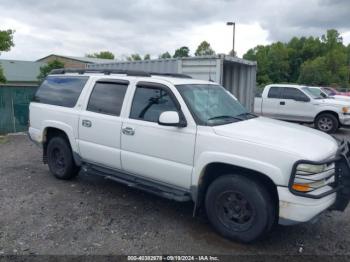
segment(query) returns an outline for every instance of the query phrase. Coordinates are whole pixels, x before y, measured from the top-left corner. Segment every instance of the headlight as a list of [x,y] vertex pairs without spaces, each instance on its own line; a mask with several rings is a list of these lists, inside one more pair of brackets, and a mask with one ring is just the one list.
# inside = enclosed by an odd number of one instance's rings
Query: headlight
[[329,165],[325,164],[319,164],[321,165],[313,164],[299,164],[296,169],[296,172],[292,187],[295,190],[301,192],[309,192],[322,187],[330,183],[334,182],[334,174],[335,172],[334,167],[335,167],[334,163],[330,163]]
[[[308,173],[312,173],[312,174],[316,173],[320,173],[325,171],[327,167],[328,166],[324,164],[322,165],[304,164],[299,164],[297,167],[297,171],[300,171]],[[307,175],[306,173],[305,175]]]
[[350,108],[348,107],[342,107],[342,112],[344,113],[348,113],[350,110]]

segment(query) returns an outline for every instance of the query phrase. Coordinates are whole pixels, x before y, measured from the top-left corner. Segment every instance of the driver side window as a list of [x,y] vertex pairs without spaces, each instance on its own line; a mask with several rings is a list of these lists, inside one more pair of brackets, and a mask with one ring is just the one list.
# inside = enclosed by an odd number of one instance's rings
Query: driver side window
[[158,122],[159,117],[162,112],[169,111],[178,111],[176,106],[173,100],[168,91],[164,89],[159,87],[149,86],[137,86],[135,92],[133,100],[130,114],[130,118],[140,120],[152,122]]
[[282,93],[283,99],[289,99],[298,101],[302,101],[307,99],[308,98],[304,93],[299,90],[295,88],[286,87],[284,88]]

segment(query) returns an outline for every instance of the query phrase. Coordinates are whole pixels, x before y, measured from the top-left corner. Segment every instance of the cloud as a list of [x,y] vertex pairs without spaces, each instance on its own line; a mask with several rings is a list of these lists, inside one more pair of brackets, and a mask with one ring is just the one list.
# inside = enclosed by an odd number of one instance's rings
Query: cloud
[[49,1],[39,0],[13,1],[0,0],[0,29],[15,28],[15,46],[10,52],[2,54],[2,58],[31,59],[37,59],[52,53],[81,56],[93,52],[104,50],[110,50],[120,58],[131,53],[149,53],[154,57],[163,52],[168,51],[173,53],[176,48],[185,45],[189,46],[193,54],[196,47],[203,39],[209,41],[217,52],[227,52],[231,49],[232,29],[226,26],[226,21],[235,21],[237,25],[236,47],[239,55],[258,44],[265,44],[271,41],[287,41],[293,36],[310,35],[319,36],[330,28],[335,28],[346,34],[350,31],[350,20],[348,14],[350,7],[350,1],[342,0],[313,0],[305,1],[297,0],[291,1],[269,0],[264,1],[254,0],[250,1],[238,0],[131,0],[87,0],[83,1],[71,0],[53,0]]

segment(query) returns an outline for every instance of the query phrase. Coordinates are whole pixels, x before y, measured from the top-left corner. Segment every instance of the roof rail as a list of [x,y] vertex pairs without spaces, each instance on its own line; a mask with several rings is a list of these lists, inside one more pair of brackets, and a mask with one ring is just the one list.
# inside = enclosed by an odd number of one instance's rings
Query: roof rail
[[54,69],[49,73],[51,74],[55,74],[76,73],[80,74],[91,73],[101,73],[106,75],[115,74],[125,74],[129,76],[134,76],[151,77],[152,75],[157,76],[164,76],[180,78],[192,78],[191,76],[183,74],[173,73],[163,73],[151,72],[143,71],[131,70],[109,69],[85,69],[65,68],[62,68],[58,69]]

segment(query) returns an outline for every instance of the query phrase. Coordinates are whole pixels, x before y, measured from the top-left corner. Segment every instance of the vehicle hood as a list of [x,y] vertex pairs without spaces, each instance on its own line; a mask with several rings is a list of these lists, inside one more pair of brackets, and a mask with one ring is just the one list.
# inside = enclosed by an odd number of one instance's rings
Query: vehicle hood
[[344,101],[348,103],[349,106],[350,102],[350,98],[349,96],[339,95],[330,96],[336,100]]
[[262,146],[265,146],[283,152],[287,152],[296,155],[302,159],[314,161],[321,161],[335,156],[338,148],[338,144],[334,138],[327,134],[314,129],[297,124],[295,124],[263,117],[257,117],[252,119],[233,123],[225,125],[215,126],[213,127],[215,134],[238,140],[236,139],[242,140]]
[[314,102],[315,104],[326,105],[332,106],[340,108],[347,106],[349,106],[349,102],[350,100],[346,101],[335,98],[327,98],[325,99],[321,99],[313,100],[316,102]]

